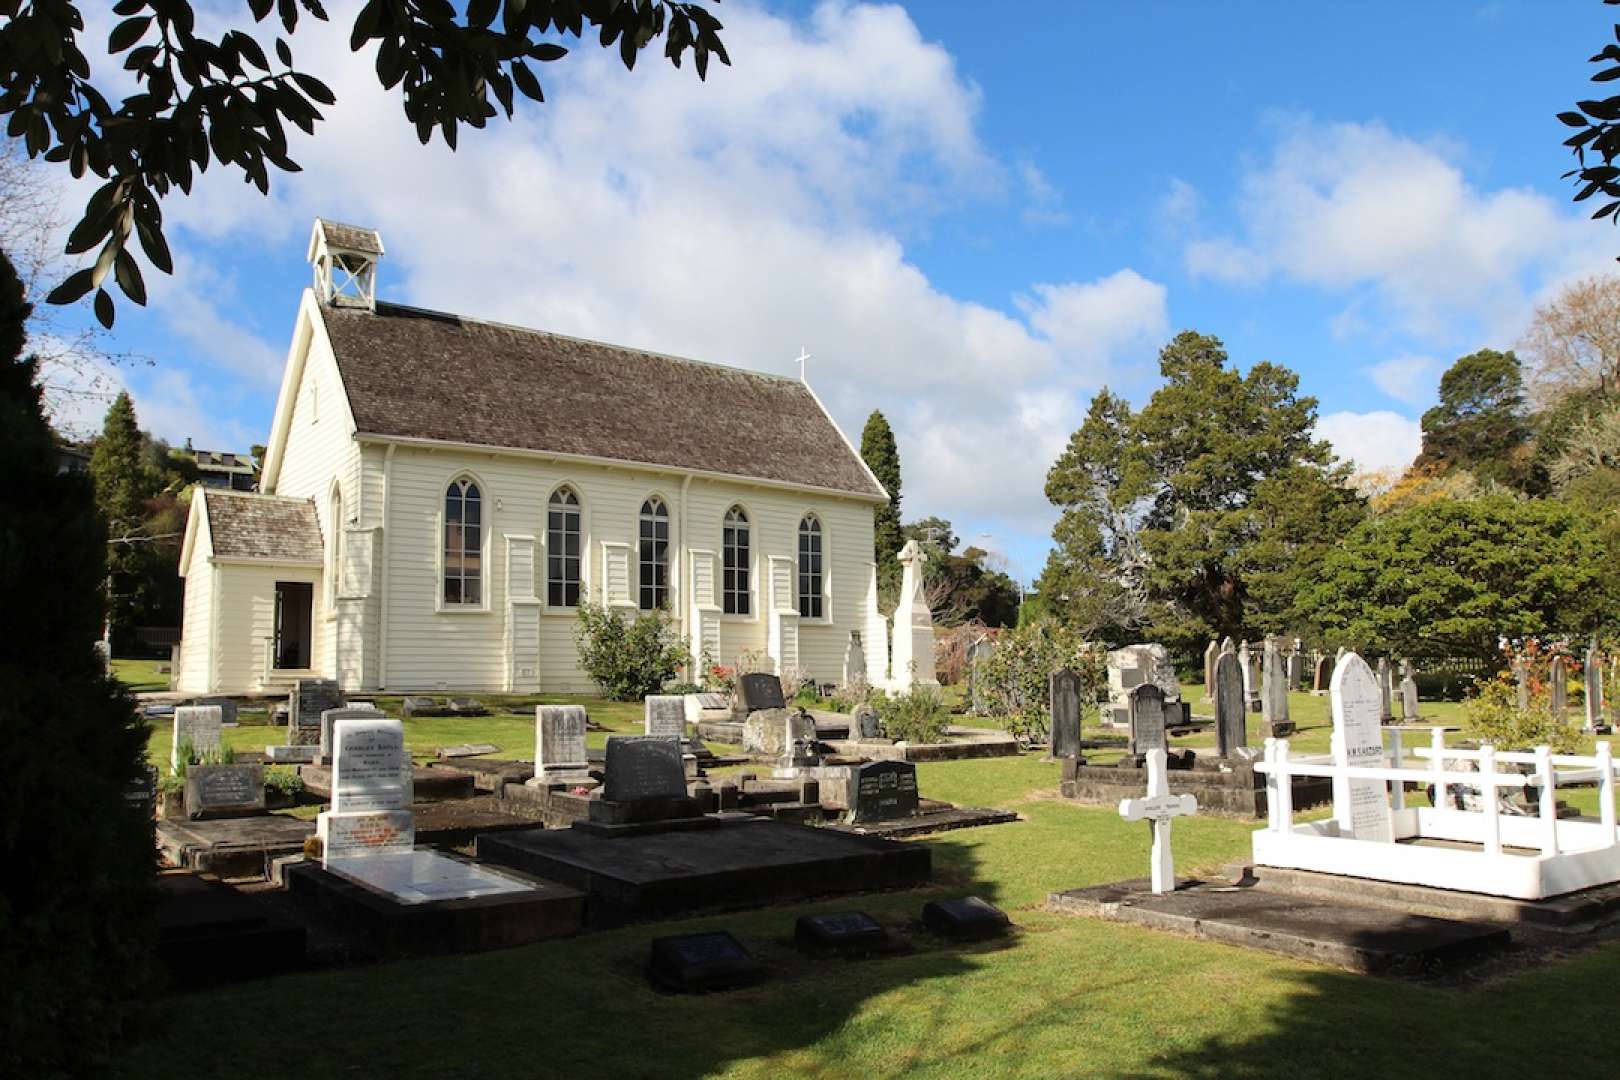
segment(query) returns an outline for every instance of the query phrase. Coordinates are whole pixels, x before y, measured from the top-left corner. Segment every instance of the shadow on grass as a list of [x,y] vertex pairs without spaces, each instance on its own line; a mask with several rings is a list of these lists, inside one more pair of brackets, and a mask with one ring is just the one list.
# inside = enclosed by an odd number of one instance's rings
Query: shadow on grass
[[[635,925],[491,953],[417,959],[284,976],[169,998],[159,1010],[163,1026],[132,1047],[119,1066],[121,1076],[161,1076],[183,1059],[187,1076],[323,1077],[364,1075],[517,1077],[564,1076],[697,1080],[750,1060],[838,1059],[848,1031],[870,999],[971,972],[983,954],[1020,947],[1018,933],[984,943],[951,943],[924,930],[919,915],[928,899],[974,894],[996,904],[997,886],[977,879],[973,854],[958,850],[942,861],[935,850],[935,884],[917,889],[852,895]],[[653,937],[718,929],[731,931],[765,968],[765,980],[739,990],[699,995],[672,994],[653,988],[645,973]],[[864,910],[889,928],[894,948],[858,958],[807,954],[793,944],[795,921],[801,914]],[[796,1075],[790,1063],[778,1075]]]

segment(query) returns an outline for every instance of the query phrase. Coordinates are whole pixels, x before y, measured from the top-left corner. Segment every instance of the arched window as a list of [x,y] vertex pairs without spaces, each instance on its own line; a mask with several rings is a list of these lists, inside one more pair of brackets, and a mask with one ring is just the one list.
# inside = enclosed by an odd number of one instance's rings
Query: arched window
[[482,601],[482,522],[481,495],[478,485],[469,478],[462,477],[450,482],[445,495],[443,557],[443,600],[446,605],[479,605]]
[[807,516],[799,523],[797,568],[798,574],[798,609],[801,617],[819,619],[823,617],[823,537],[819,520],[813,516]]
[[656,610],[666,607],[668,599],[667,572],[668,568],[669,514],[663,501],[655,496],[643,502],[639,518],[639,607],[643,610]]
[[564,487],[551,494],[548,506],[546,541],[547,549],[547,602],[550,607],[566,608],[577,607],[580,601],[581,581],[581,516],[579,499],[573,489]]
[[725,515],[723,533],[723,610],[726,614],[747,615],[751,612],[750,597],[750,527],[748,517],[741,507],[735,505]]

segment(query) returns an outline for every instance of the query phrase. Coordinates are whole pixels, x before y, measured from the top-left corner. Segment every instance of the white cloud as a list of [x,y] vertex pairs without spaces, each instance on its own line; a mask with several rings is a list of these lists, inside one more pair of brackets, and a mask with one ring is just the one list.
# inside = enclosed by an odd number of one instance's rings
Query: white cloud
[[1368,368],[1367,373],[1374,383],[1384,394],[1410,405],[1419,405],[1432,397],[1437,375],[1444,367],[1441,361],[1429,356],[1407,355],[1383,361]]
[[1090,281],[1032,282],[1003,309],[950,296],[909,259],[892,222],[1005,190],[1010,177],[1033,206],[1060,213],[1061,199],[1032,162],[1003,166],[978,141],[979,92],[899,8],[827,2],[801,23],[744,6],[725,14],[733,68],[712,68],[706,85],[649,57],[627,74],[613,54],[587,46],[543,72],[548,101],[481,131],[463,131],[459,153],[419,145],[394,96],[377,88],[368,57],[354,63],[340,28],[299,29],[299,62],[328,78],[340,101],[317,138],[292,147],[305,172],[278,180],[272,201],[211,170],[195,197],[165,206],[175,234],[195,257],[180,287],[160,301],[177,332],[217,342],[249,374],[280,347],[233,338],[219,320],[230,304],[201,301],[215,283],[190,271],[207,257],[304,229],[316,213],[381,228],[389,253],[380,271],[380,294],[421,305],[786,374],[800,345],[811,350],[810,379],[846,430],[857,433],[868,411],[882,407],[895,425],[904,460],[907,516],[940,513],[966,524],[993,516],[1036,534],[1047,529],[1043,475],[1078,420],[1084,396],[1107,377],[1128,381],[1147,371],[1169,325],[1165,288],[1126,268]]
[[1403,469],[1411,463],[1421,449],[1421,428],[1418,421],[1391,411],[1381,410],[1363,413],[1340,411],[1320,416],[1316,426],[1316,436],[1331,443],[1338,456],[1352,462],[1358,471],[1389,469]]
[[1456,147],[1404,137],[1377,123],[1320,124],[1304,119],[1284,124],[1267,160],[1241,177],[1237,235],[1193,237],[1183,255],[1189,273],[1231,283],[1254,283],[1273,276],[1350,295],[1356,311],[1338,326],[1393,328],[1431,340],[1457,335],[1461,322],[1510,339],[1528,312],[1530,295],[1548,281],[1564,279],[1607,261],[1612,239],[1560,202],[1528,189],[1482,189],[1466,179]]

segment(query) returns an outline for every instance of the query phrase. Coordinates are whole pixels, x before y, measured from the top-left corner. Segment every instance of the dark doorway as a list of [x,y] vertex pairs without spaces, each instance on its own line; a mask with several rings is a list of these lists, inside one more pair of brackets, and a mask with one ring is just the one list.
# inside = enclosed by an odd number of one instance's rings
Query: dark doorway
[[311,651],[313,596],[313,584],[306,582],[276,582],[276,592],[274,628],[275,632],[274,655],[276,669],[306,670],[310,667]]

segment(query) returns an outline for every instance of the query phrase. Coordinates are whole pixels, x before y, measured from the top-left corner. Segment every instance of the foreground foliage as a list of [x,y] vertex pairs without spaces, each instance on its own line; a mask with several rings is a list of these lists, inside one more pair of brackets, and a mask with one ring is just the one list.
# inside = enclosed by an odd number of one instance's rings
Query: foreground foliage
[[576,633],[581,667],[602,689],[604,695],[613,700],[632,700],[658,693],[674,676],[677,669],[690,663],[690,656],[674,622],[665,612],[657,611],[629,615],[597,604],[583,603],[578,610]]

